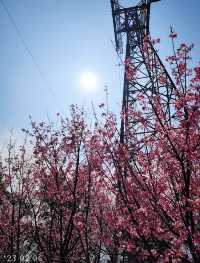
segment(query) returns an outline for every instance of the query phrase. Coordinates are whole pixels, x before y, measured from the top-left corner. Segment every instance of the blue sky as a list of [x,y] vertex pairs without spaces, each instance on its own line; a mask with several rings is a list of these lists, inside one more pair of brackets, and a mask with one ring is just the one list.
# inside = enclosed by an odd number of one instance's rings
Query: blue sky
[[[110,109],[119,113],[122,94],[122,68],[116,66],[119,62],[111,42],[114,38],[113,33],[112,20],[109,0],[18,0],[3,0],[30,49],[42,72],[43,76],[40,75],[30,56],[21,41],[1,4],[0,5],[0,39],[1,43],[0,54],[0,141],[4,139],[10,129],[20,130],[20,128],[27,127],[29,123],[29,114],[36,120],[46,120],[48,115],[50,119],[54,119],[57,112],[67,113],[70,104],[76,104],[90,108],[91,100],[97,105],[105,100],[104,85],[108,85]],[[200,20],[199,16],[200,0],[163,0],[152,5],[151,22],[151,29],[152,37],[161,37],[161,44],[158,51],[162,58],[170,54],[169,28],[171,24],[179,34],[179,41],[194,42],[195,46],[194,56],[200,60],[200,36],[199,32]],[[81,73],[87,71],[95,72],[99,76],[98,91],[91,93],[85,93],[79,84],[79,77]],[[121,0],[121,5],[128,6],[136,4],[136,0]]]

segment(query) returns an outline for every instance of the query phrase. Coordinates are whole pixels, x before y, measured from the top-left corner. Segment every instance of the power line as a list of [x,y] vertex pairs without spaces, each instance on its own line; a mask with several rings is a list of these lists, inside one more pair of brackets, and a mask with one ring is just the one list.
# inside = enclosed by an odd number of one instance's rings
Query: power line
[[52,89],[49,85],[47,80],[39,64],[33,54],[30,48],[21,32],[15,21],[13,17],[9,11],[3,0],[0,0],[0,2],[9,19],[15,30],[25,49],[27,53],[30,57],[40,76],[40,77],[45,84],[46,86],[49,90],[51,94],[54,98],[55,100],[55,95],[53,90]]

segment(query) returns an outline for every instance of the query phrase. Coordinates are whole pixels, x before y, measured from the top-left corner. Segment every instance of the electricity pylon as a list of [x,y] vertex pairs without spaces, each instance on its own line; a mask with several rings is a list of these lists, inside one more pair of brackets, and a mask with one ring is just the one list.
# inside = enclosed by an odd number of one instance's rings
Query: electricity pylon
[[[120,56],[123,54],[123,50],[125,47],[125,65],[122,110],[124,118],[121,121],[121,142],[127,145],[133,154],[134,155],[134,138],[137,139],[136,137],[141,138],[147,136],[147,133],[155,132],[154,128],[147,131],[143,128],[139,129],[139,123],[133,116],[131,112],[140,107],[139,103],[138,96],[144,96],[148,99],[151,95],[158,95],[161,100],[163,111],[167,117],[167,121],[171,122],[172,101],[174,96],[175,86],[171,78],[156,51],[150,39],[149,22],[150,18],[151,4],[161,0],[143,0],[133,7],[124,8],[119,2],[118,0],[110,0],[111,4],[115,38],[116,50]],[[145,113],[147,118],[151,118],[151,109],[147,109]]]
[[[134,162],[137,149],[135,142],[142,142],[150,136],[155,136],[156,132],[156,126],[154,122],[155,113],[151,103],[151,98],[158,97],[161,103],[163,114],[165,114],[165,121],[170,125],[173,121],[173,103],[176,87],[167,71],[151,41],[149,27],[151,4],[161,0],[143,0],[136,5],[136,6],[125,8],[120,4],[118,0],[110,0],[111,4],[115,38],[116,50],[120,57],[124,53],[124,64],[125,68],[124,73],[123,95],[122,104],[122,113],[120,139],[121,143],[127,146],[131,154],[130,163],[132,163],[134,168]],[[146,128],[145,125],[141,125],[141,121],[136,118],[134,112],[138,110],[142,110],[146,120],[152,124]],[[136,258],[131,254],[125,251],[123,252],[123,263],[137,262]],[[141,106],[139,97],[143,97],[150,104],[143,110]],[[124,170],[124,175],[127,176],[127,170],[125,165]],[[147,150],[144,143],[143,151],[149,151]]]

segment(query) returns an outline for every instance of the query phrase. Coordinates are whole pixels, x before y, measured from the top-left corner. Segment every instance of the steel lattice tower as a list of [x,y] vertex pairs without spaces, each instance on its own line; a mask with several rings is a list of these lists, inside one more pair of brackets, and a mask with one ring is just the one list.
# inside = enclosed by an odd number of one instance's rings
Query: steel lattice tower
[[[111,4],[113,21],[116,47],[118,54],[123,54],[123,49],[125,46],[125,62],[124,85],[123,90],[122,111],[125,117],[121,120],[121,142],[127,144],[133,153],[134,155],[134,140],[135,136],[140,136],[140,138],[156,131],[154,129],[146,131],[143,127],[141,130],[138,126],[139,124],[134,118],[130,112],[140,107],[137,99],[139,94],[148,98],[152,95],[159,95],[162,101],[162,106],[169,122],[171,122],[172,101],[175,89],[175,85],[158,55],[150,39],[149,28],[149,24],[151,4],[161,0],[143,0],[134,7],[125,8],[120,5],[118,0],[111,0]],[[150,108],[146,113],[147,118],[150,118],[152,113]],[[132,77],[127,77],[127,71],[129,72]],[[137,72],[137,76],[133,78],[134,72]]]

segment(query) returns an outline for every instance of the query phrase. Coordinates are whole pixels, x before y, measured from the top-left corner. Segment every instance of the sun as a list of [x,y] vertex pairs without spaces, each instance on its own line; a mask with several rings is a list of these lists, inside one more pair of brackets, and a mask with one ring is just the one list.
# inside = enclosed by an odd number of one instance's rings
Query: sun
[[96,90],[97,89],[98,79],[97,75],[95,73],[91,72],[85,72],[80,75],[80,82],[82,89],[83,89],[88,92],[92,92]]

